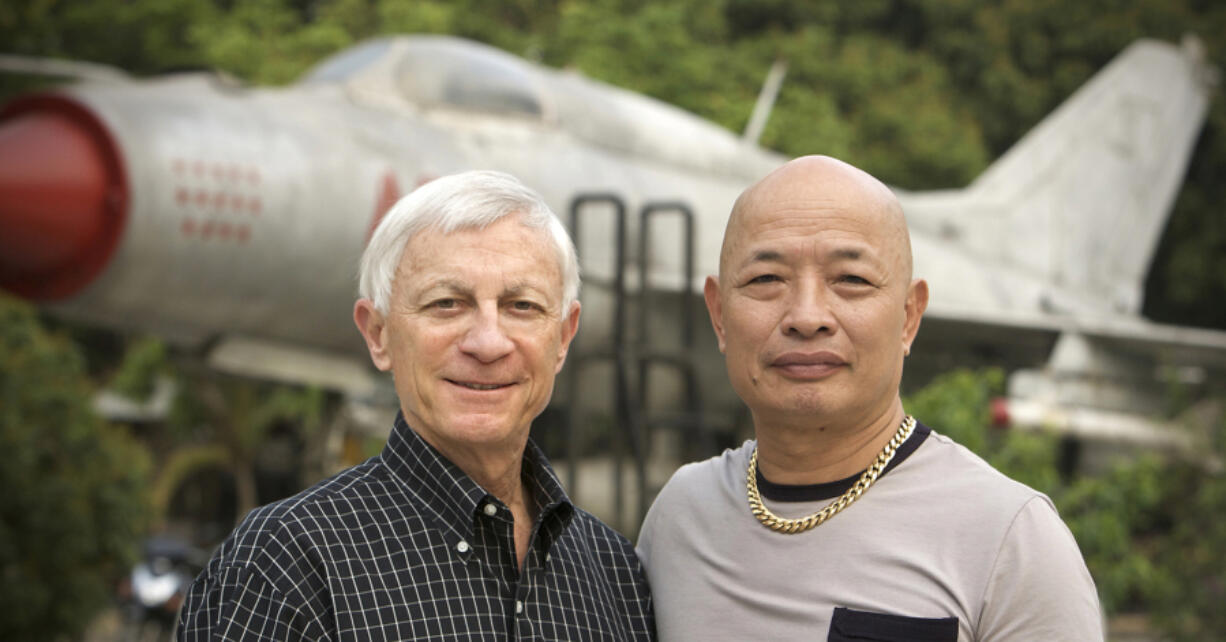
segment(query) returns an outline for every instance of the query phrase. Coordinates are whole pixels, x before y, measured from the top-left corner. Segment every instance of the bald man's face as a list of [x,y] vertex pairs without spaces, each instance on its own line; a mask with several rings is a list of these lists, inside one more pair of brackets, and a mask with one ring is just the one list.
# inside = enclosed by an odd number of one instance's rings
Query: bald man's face
[[850,166],[828,167],[819,163],[817,167],[785,168],[765,179],[742,198],[729,224],[718,279],[707,279],[705,296],[733,386],[753,412],[756,424],[812,418],[816,423],[868,421],[888,409],[896,397],[905,353],[914,339],[927,298],[926,284],[910,279],[910,255],[904,220],[891,193],[866,175],[846,174]]

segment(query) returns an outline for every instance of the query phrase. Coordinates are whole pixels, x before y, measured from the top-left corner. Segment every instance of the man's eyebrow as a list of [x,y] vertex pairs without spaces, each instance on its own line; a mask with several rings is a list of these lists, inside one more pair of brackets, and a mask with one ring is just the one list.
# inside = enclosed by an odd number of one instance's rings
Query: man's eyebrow
[[500,295],[503,297],[512,297],[522,295],[525,291],[534,289],[530,285],[521,282],[511,284],[504,288]]
[[746,264],[758,262],[774,262],[783,260],[783,254],[774,250],[759,250],[754,253],[749,260],[745,262]]
[[857,248],[848,248],[838,248],[831,252],[831,258],[838,259],[856,260],[862,258],[863,254],[861,250]]
[[[746,263],[783,261],[783,257],[782,253],[774,250],[759,250],[754,253]],[[863,257],[863,253],[861,249],[848,247],[834,249],[830,254],[830,258],[855,260]]]
[[511,283],[502,291],[501,296],[504,298],[520,296],[530,293],[546,296],[550,293],[546,288],[539,284],[535,284],[528,281],[519,281],[521,282]]
[[470,288],[465,284],[455,279],[442,278],[430,283],[421,290],[421,292],[429,292],[439,290],[444,290],[455,293],[466,294],[470,292]]
[[[747,266],[755,263],[764,262],[780,262],[784,261],[784,254],[776,250],[766,249],[762,249],[754,252],[741,266]],[[840,260],[854,260],[867,259],[863,248],[853,247],[840,247],[831,251],[828,256],[829,259]]]

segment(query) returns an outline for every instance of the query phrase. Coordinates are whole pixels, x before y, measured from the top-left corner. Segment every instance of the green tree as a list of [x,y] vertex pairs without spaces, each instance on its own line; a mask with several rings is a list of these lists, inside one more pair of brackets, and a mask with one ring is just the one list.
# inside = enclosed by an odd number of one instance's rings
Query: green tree
[[[235,481],[237,507],[236,522],[260,503],[256,481],[256,459],[274,428],[283,423],[292,424],[306,442],[317,442],[325,437],[329,425],[325,421],[329,408],[329,397],[319,389],[294,387],[253,381],[214,373],[198,373],[184,379],[189,394],[180,395],[172,421],[179,432],[187,436],[171,456],[171,462],[177,465],[183,460],[196,462],[202,466],[224,465]],[[304,472],[304,485],[318,480],[323,471],[321,449],[308,447],[303,455],[313,458],[295,463]],[[173,488],[192,471],[191,466],[168,466],[175,476],[158,479],[159,497],[168,499]]]
[[147,503],[148,453],[121,430],[106,424],[91,411],[92,386],[84,375],[82,358],[74,344],[44,331],[29,306],[0,295],[0,449],[5,458],[0,475],[0,572],[5,580],[0,583],[0,638],[16,640],[48,639],[76,635],[107,600],[114,582],[134,559],[136,543],[145,530]]
[[1226,476],[1221,467],[1226,458],[1226,421],[1219,421],[1213,451],[1217,464],[1208,468],[1198,463],[1184,463],[1164,473],[1172,490],[1160,499],[1171,515],[1169,537],[1148,547],[1157,566],[1165,572],[1155,583],[1151,593],[1156,622],[1177,641],[1207,640],[1226,632],[1226,612],[1220,606],[1226,602],[1226,513]]
[[188,68],[200,68],[206,64],[192,36],[195,25],[215,20],[219,8],[212,3],[189,0],[128,1],[124,0],[94,0],[90,2],[38,2],[4,3],[0,8],[0,47],[5,53],[71,58],[112,65],[138,75]]
[[263,84],[285,84],[297,79],[307,68],[324,57],[353,43],[353,37],[342,24],[326,20],[309,20],[282,0],[252,0],[236,3],[229,11],[219,14],[215,20],[198,22],[191,31],[191,40],[198,44],[204,60],[212,67],[226,71],[246,80]]
[[235,481],[237,521],[261,501],[257,486],[257,460],[275,428],[291,425],[305,446],[299,461],[276,463],[298,469],[302,486],[312,484],[326,473],[324,446],[331,425],[326,420],[336,412],[332,398],[322,390],[255,381],[210,371],[188,358],[175,361],[162,342],[149,336],[130,341],[120,364],[109,381],[109,390],[139,401],[149,398],[157,378],[173,381],[178,391],[170,415],[161,425],[164,455],[158,465],[151,489],[154,523],[160,526],[170,513],[170,503],[184,481],[206,469],[226,473]]

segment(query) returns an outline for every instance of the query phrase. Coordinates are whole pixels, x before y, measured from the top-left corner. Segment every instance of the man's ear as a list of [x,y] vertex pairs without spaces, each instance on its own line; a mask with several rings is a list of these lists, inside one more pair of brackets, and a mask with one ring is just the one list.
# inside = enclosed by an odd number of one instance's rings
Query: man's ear
[[571,308],[562,322],[562,333],[557,362],[555,370],[555,374],[560,372],[565,362],[569,347],[576,335],[580,317],[581,305],[577,300],[571,303]]
[[369,299],[361,298],[354,305],[354,320],[367,345],[373,364],[381,371],[388,371],[391,367],[392,363],[385,322],[383,316]]
[[704,284],[704,297],[714,331],[717,337],[719,350],[723,353],[726,346],[725,335],[723,330],[721,294],[717,278],[713,276],[708,276]]
[[923,314],[928,304],[929,294],[927,283],[922,279],[914,279],[909,287],[905,304],[905,316],[903,332],[903,344],[904,354],[909,354],[913,342],[918,332]]

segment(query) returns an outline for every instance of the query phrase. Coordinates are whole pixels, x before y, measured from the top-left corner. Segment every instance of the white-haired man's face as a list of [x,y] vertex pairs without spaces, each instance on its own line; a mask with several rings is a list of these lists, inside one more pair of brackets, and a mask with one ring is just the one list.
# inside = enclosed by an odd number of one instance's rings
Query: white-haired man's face
[[555,250],[545,231],[526,227],[512,214],[483,229],[458,230],[447,235],[431,228],[414,236],[407,245],[395,279],[386,316],[368,306],[365,328],[359,303],[358,322],[377,368],[392,371],[399,400],[408,424],[443,453],[483,446],[522,448],[532,420],[545,408],[578,325],[579,306],[576,302],[564,311],[562,277]]

